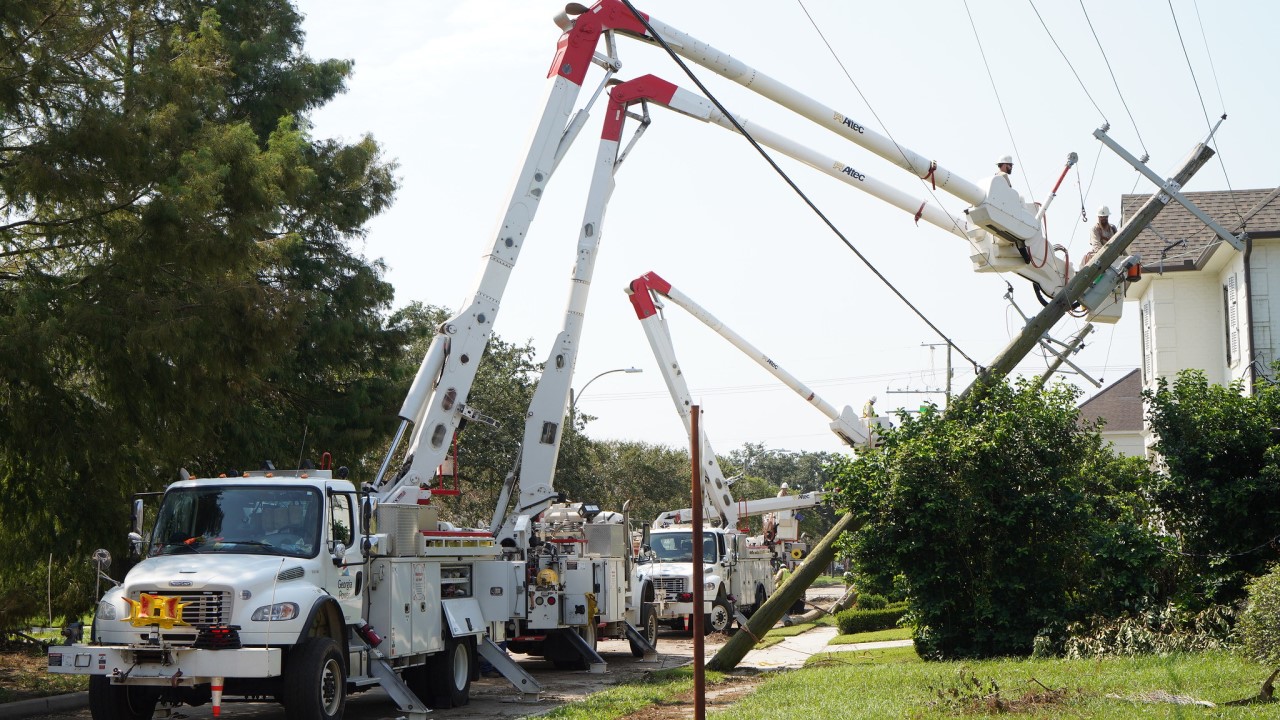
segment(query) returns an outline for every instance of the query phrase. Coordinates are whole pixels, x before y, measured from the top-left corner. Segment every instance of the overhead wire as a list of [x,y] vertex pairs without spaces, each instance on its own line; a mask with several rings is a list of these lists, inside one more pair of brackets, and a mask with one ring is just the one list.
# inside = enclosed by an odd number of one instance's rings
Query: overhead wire
[[[910,164],[909,160],[902,146],[898,143],[886,124],[876,111],[831,44],[802,0],[796,0],[799,6],[839,67],[853,88],[904,160]],[[946,210],[945,206],[935,191],[933,185],[924,178],[918,178],[922,186],[940,209]],[[975,252],[981,252],[980,248],[973,240],[969,238],[963,227],[956,223],[953,214],[946,212],[948,217],[959,234],[963,235]],[[1003,280],[1005,275],[1005,271],[996,271]]]
[[1082,90],[1091,103],[1098,112],[1103,121],[1109,124],[1105,114],[1095,100],[1071,62],[1053,34],[1049,29],[1044,19],[1041,15],[1033,0],[1028,1],[1040,22],[1043,28],[1066,63],[1071,70]]
[[636,9],[630,0],[621,0],[637,20],[704,95],[733,125],[739,134],[741,134],[782,179],[864,265],[915,314],[942,339],[949,344],[976,368],[980,368],[979,363],[957,345],[895,286],[853,243],[777,163],[772,157],[747,131],[710,91],[664,39],[654,29],[645,16]]
[[1145,155],[1149,158],[1149,152],[1146,147],[1135,119],[1125,99],[1125,95],[1120,89],[1115,74],[1105,50],[1082,0],[1080,0],[1080,7],[1105,63],[1117,93],[1134,128],[1136,135]]
[[[1213,132],[1212,122],[1210,121],[1203,95],[1186,46],[1175,11],[1172,4],[1172,0],[1167,0],[1176,33],[1194,85],[1202,110],[1203,115],[1209,132]],[[1234,211],[1238,217],[1243,219],[1243,215],[1240,210],[1220,150],[1217,153],[1220,166],[1224,174],[1224,180],[1228,187],[1228,195],[1231,199]],[[1206,39],[1206,53],[1208,53],[1208,48]]]
[[[841,60],[835,49],[827,39],[813,16],[806,7],[803,0],[796,0],[796,4],[800,6],[800,11],[805,13],[805,18],[809,18],[809,23],[818,34],[818,38],[827,46],[827,50],[831,55],[849,83],[860,98],[867,107],[867,109],[882,129],[903,160],[909,160],[906,157],[906,152],[902,147],[888,127],[867,98],[863,93],[863,88],[859,87],[853,76],[845,66],[844,60]],[[939,208],[943,208],[942,200],[938,197],[937,192],[934,192],[931,183],[925,182],[925,178],[919,178],[925,192],[927,191]],[[963,227],[956,223],[950,212],[946,216],[951,219],[951,225],[962,234],[966,234]],[[974,247],[977,251],[977,247],[973,241],[969,241],[969,245]]]
[[[967,1],[965,0],[964,5],[968,19],[994,94],[1008,134],[1015,156],[1017,156],[1019,165],[1023,165],[1013,132],[992,72],[978,31]],[[1023,179],[1027,186],[1029,195],[1034,202],[1035,198],[1029,180],[1029,175],[1024,170]]]

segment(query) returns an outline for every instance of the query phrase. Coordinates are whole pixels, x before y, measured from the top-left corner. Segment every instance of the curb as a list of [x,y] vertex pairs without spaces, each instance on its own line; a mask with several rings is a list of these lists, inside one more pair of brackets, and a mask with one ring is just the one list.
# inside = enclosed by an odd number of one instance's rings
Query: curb
[[88,706],[88,692],[83,692],[73,693],[0,704],[0,717],[14,720],[36,716],[78,710]]

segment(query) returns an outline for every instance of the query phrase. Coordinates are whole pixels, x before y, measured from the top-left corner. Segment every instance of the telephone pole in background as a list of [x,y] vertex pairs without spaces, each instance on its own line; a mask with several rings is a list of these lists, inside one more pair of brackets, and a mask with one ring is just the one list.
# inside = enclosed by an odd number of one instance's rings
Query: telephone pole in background
[[886,394],[944,394],[946,403],[950,401],[952,390],[953,367],[952,362],[952,347],[950,343],[921,343],[921,347],[929,347],[931,351],[938,347],[946,347],[947,351],[946,358],[946,373],[945,388],[932,388],[926,387],[918,390],[909,388],[901,390],[886,389]]

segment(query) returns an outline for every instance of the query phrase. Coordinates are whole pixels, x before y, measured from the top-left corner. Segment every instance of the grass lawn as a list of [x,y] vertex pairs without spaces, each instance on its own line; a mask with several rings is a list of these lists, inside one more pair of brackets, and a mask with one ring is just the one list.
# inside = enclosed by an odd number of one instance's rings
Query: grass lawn
[[[1272,669],[1223,652],[1165,657],[1118,658],[1098,660],[1014,660],[936,663],[920,662],[910,647],[860,653],[835,653],[815,656],[805,669],[773,676],[731,707],[708,716],[720,720],[769,720],[804,719],[964,718],[1003,714],[1043,718],[1087,718],[1099,720],[1127,720],[1131,718],[1280,718],[1280,703],[1225,707],[1221,703],[1255,696]],[[1216,708],[1156,701],[1176,696],[1216,703]]]

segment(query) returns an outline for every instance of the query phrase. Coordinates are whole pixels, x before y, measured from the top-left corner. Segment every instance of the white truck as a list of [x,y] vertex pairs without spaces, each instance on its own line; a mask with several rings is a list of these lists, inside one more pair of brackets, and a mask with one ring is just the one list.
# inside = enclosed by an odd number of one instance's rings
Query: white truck
[[[94,719],[151,718],[157,705],[209,702],[219,709],[223,694],[280,700],[291,720],[341,717],[347,693],[381,685],[410,720],[424,719],[428,706],[465,704],[481,653],[521,691],[536,692],[539,685],[494,644],[510,637],[536,644],[557,636],[583,658],[600,620],[615,630],[644,620],[653,585],[626,585],[625,565],[581,561],[586,557],[619,558],[617,532],[585,505],[556,506],[548,475],[542,490],[536,478],[521,478],[521,497],[513,511],[495,510],[495,528],[460,529],[439,521],[434,501],[447,494],[432,486],[462,423],[489,420],[467,400],[509,278],[551,176],[588,119],[587,107],[572,113],[590,68],[600,66],[605,74],[587,106],[602,95],[621,66],[614,51],[618,34],[654,44],[660,34],[687,58],[769,94],[782,86],[716,50],[615,0],[602,0],[589,8],[572,3],[557,20],[563,31],[551,66],[546,101],[470,302],[439,328],[400,411],[402,422],[377,478],[358,487],[337,471],[258,472],[180,481],[168,487],[149,538],[143,538],[142,509],[135,505],[133,543],[146,557],[100,600],[89,642],[49,648],[49,671],[89,675]],[[710,103],[656,79],[641,77],[611,91],[600,156],[618,164],[621,124],[636,103],[656,102],[708,121]],[[962,221],[966,238],[992,247],[974,258],[975,265],[1033,274],[1051,295],[1066,274],[1052,256],[1036,270],[1000,249],[1033,243],[1009,231],[995,206],[970,215],[994,235]],[[846,117],[803,99],[804,114],[855,141],[878,138]],[[924,174],[928,163],[880,137],[880,153]],[[390,478],[386,474],[410,425],[413,429],[400,471]],[[727,542],[716,557],[731,563],[750,549]],[[957,221],[922,205],[918,214],[945,227]],[[548,431],[551,466],[558,446],[558,427],[537,426]],[[556,412],[555,392],[530,413]],[[542,538],[567,540],[574,552],[561,552]],[[555,367],[572,369],[572,357],[552,354]],[[952,177],[935,165],[938,187],[947,187]],[[598,225],[587,222],[581,237],[598,237]],[[1036,223],[1020,223],[1017,232],[1039,232]]]
[[[587,106],[570,116],[591,66],[606,70],[588,106],[601,97],[619,66],[612,35],[620,26],[642,33],[642,24],[621,5],[574,20],[563,14],[556,19],[563,31],[550,73],[547,99],[469,304],[440,326],[399,412],[402,422],[376,478],[359,486],[330,471],[257,472],[179,481],[166,490],[149,538],[143,538],[142,505],[135,505],[132,545],[146,557],[99,601],[89,642],[49,648],[49,672],[89,675],[94,720],[152,718],[156,708],[210,702],[218,713],[224,695],[277,699],[291,720],[340,719],[348,693],[381,685],[409,720],[424,719],[429,708],[466,704],[481,653],[521,692],[537,692],[541,686],[495,645],[517,632],[517,642],[540,643],[553,659],[598,658],[588,642],[601,621],[611,633],[639,621],[639,609],[628,601],[630,549],[625,526],[614,514],[596,515],[588,505],[560,503],[547,478],[522,480],[522,498],[538,494],[536,502],[519,504],[508,518],[501,504],[494,514],[500,529],[460,529],[439,520],[437,503],[452,492],[434,482],[438,472],[452,464],[449,452],[462,422],[492,422],[467,400],[508,280],[550,177],[588,119]],[[410,425],[412,431],[400,471],[387,475]],[[632,627],[631,639],[641,651],[653,649]],[[605,127],[621,134],[621,117]]]
[[[775,591],[775,570],[784,564],[783,553],[799,552],[799,530],[794,511],[820,504],[823,493],[815,492],[744,501],[736,501],[715,456],[704,428],[700,428],[701,494],[703,509],[703,608],[708,633],[728,630],[738,610],[748,617]],[[887,418],[860,418],[847,406],[839,412],[775,362],[655,273],[648,273],[633,281],[626,289],[654,354],[657,365],[687,432],[692,432],[692,396],[674,348],[669,326],[661,310],[664,299],[675,303],[728,340],[829,417],[832,430],[851,446],[865,446],[874,442],[874,428],[887,422]],[[683,628],[696,609],[694,595],[695,564],[693,553],[693,513],[691,507],[664,512],[654,519],[637,572],[637,583],[653,588],[658,622]],[[771,516],[763,535],[751,536],[737,526],[743,517]]]

